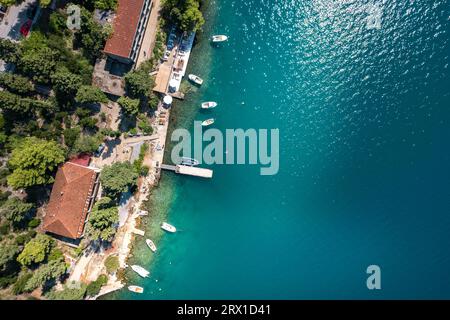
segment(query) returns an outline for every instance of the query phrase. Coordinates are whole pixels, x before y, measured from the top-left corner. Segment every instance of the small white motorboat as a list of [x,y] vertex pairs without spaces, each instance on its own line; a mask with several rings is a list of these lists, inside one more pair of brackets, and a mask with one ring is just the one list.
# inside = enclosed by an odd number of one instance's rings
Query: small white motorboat
[[225,35],[213,35],[212,38],[212,42],[223,42],[228,40],[228,37]]
[[199,85],[202,85],[203,81],[204,80],[199,77],[193,74],[189,74],[188,76],[189,80],[190,80],[195,83]]
[[208,109],[215,108],[217,105],[217,103],[213,101],[208,101],[210,102],[204,102],[201,104],[201,108],[204,109]]
[[133,271],[134,271],[140,275],[140,276],[145,278],[149,276],[150,272],[143,268],[143,267],[136,265],[132,265],[131,267]]
[[128,286],[128,290],[135,293],[143,293],[144,289],[143,288],[139,286],[131,285],[132,286]]
[[181,165],[191,166],[195,166],[199,164],[199,161],[193,158],[183,157],[181,159]]
[[147,246],[152,250],[150,251],[156,252],[157,248],[153,241],[149,239],[146,239],[146,242]]
[[169,224],[165,222],[163,222],[161,226],[162,229],[169,232],[173,233],[176,232],[176,228],[174,226]]
[[212,125],[215,121],[215,119],[211,118],[212,119],[208,119],[204,121],[203,121],[201,125],[203,126],[207,126]]

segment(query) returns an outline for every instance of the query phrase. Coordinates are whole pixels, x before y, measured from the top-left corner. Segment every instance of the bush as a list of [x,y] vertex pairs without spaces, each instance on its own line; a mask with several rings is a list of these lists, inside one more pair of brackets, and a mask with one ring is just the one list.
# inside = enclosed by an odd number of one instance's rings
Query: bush
[[65,144],[70,148],[72,148],[74,145],[81,132],[80,128],[76,127],[74,128],[70,128],[66,129],[63,131],[64,139]]
[[11,192],[9,191],[4,192],[0,191],[0,206],[3,205],[11,194]]
[[138,118],[138,128],[146,135],[150,135],[153,133],[153,129],[149,121],[146,117],[145,115],[141,114]]
[[23,245],[27,243],[36,236],[37,232],[34,230],[30,230],[29,232],[25,234],[21,234],[19,235],[15,238],[16,244],[21,245]]
[[0,278],[0,288],[2,289],[7,287],[12,284],[16,282],[17,278],[17,276],[15,275],[7,275],[9,276],[1,277]]
[[17,245],[21,245],[25,244],[26,240],[26,235],[21,235],[23,234],[19,235],[15,238],[15,240]]
[[105,128],[101,130],[101,133],[106,136],[113,137],[111,138],[116,138],[120,137],[121,133],[120,131],[116,131],[111,129]]
[[108,256],[106,259],[104,264],[108,273],[111,274],[112,274],[118,270],[119,266],[119,261],[117,256]]
[[31,272],[29,272],[20,276],[14,284],[12,288],[12,293],[15,295],[21,294],[25,292],[26,292],[25,287],[28,281],[33,275]]
[[41,222],[40,219],[36,218],[34,218],[28,222],[28,227],[33,229],[40,225]]
[[63,290],[59,291],[54,290],[50,292],[47,296],[48,299],[53,300],[81,300],[84,298],[86,291],[86,285],[82,283],[77,283],[73,282],[68,285],[65,285]]
[[0,235],[5,235],[9,233],[10,227],[9,223],[5,223],[2,225],[0,225]]
[[129,115],[137,115],[139,111],[140,103],[139,99],[132,99],[128,97],[122,96],[117,101],[118,105],[119,104],[123,111]]
[[64,258],[64,256],[61,250],[57,248],[53,248],[49,254],[48,259],[48,261],[59,260],[63,260]]
[[98,295],[102,287],[102,286],[106,284],[108,280],[108,278],[106,275],[102,274],[94,281],[89,284],[86,289],[86,295],[92,297]]

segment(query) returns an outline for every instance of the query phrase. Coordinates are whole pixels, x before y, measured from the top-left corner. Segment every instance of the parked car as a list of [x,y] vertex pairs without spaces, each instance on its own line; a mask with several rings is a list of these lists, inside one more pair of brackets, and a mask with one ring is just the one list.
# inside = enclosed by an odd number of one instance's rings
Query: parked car
[[99,157],[102,153],[104,150],[106,146],[105,143],[102,143],[94,154],[95,157]]
[[30,19],[28,20],[22,25],[20,29],[20,33],[25,37],[28,35],[32,25],[32,20]]
[[2,5],[0,5],[0,12],[5,13],[6,13],[6,12],[8,8],[6,6]]

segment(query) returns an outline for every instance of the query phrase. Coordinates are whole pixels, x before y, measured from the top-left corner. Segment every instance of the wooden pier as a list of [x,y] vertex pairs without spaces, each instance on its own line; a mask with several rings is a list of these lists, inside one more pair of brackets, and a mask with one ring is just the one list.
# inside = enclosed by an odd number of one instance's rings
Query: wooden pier
[[212,178],[213,175],[213,171],[209,169],[200,168],[192,166],[178,165],[172,165],[162,164],[160,169],[171,171],[173,171],[179,174],[188,175],[206,178]]

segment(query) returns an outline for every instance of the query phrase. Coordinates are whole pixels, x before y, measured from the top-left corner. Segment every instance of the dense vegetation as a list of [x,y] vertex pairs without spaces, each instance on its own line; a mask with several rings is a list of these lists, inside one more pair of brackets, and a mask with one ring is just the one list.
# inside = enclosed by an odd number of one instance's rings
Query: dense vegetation
[[[67,18],[64,7],[55,11],[43,9],[40,19],[29,36],[17,43],[0,38],[0,59],[15,66],[14,71],[0,73],[0,166],[0,289],[9,287],[12,294],[19,295],[41,288],[48,298],[85,297],[85,291],[71,287],[58,293],[51,288],[68,270],[63,254],[55,240],[34,230],[40,225],[40,219],[36,218],[38,208],[48,193],[48,185],[52,183],[58,166],[70,156],[85,152],[94,152],[102,142],[105,136],[98,126],[102,119],[95,106],[109,101],[105,94],[91,85],[93,68],[96,58],[102,56],[102,50],[111,30],[94,21],[92,8],[112,9],[116,7],[117,0],[74,1],[87,4],[82,8],[81,29],[72,31],[65,26]],[[89,293],[93,293],[106,282],[103,278],[92,286]],[[12,5],[17,1],[1,0],[1,4]],[[41,1],[44,7],[50,1]],[[115,136],[114,132],[106,133]]]
[[[98,24],[93,17],[94,9],[113,10],[117,8],[118,0],[75,0],[71,2],[81,6],[81,25],[79,30],[68,30],[66,23],[68,17],[64,6],[53,10],[49,8],[50,0],[40,0],[42,12],[30,35],[18,42],[0,39],[0,57],[14,71],[0,73],[0,290],[8,288],[7,294],[28,295],[36,290],[48,299],[79,299],[96,296],[108,280],[108,275],[103,275],[88,285],[80,283],[65,283],[60,290],[55,290],[55,283],[64,282],[68,268],[65,257],[68,252],[52,238],[39,232],[41,206],[46,202],[58,166],[71,157],[83,153],[94,153],[105,139],[118,137],[125,131],[150,135],[153,131],[148,115],[158,106],[159,98],[152,91],[154,79],[150,74],[155,70],[165,51],[166,34],[158,28],[153,52],[150,59],[124,76],[126,95],[116,101],[122,110],[122,117],[133,120],[121,131],[115,131],[108,127],[106,114],[100,112],[99,104],[108,104],[111,98],[92,85],[92,74],[96,60],[104,56],[102,50],[111,32],[111,26]],[[144,157],[149,145],[144,145],[135,163],[117,162],[104,168],[100,177],[104,193],[94,206],[87,222],[85,243],[111,244],[118,226],[118,202],[123,192],[134,191],[139,176],[148,174],[149,168],[144,165]],[[200,11],[200,0],[164,0],[162,13],[165,26],[175,25],[183,32],[198,31],[205,22]],[[110,256],[104,261],[108,274],[116,273],[120,265],[116,256]],[[0,0],[1,4],[11,6],[22,0]],[[84,248],[84,243],[75,254]]]
[[175,24],[179,27],[181,31],[185,32],[194,31],[198,31],[202,27],[205,22],[200,8],[201,0],[163,0],[163,15],[171,24]]

